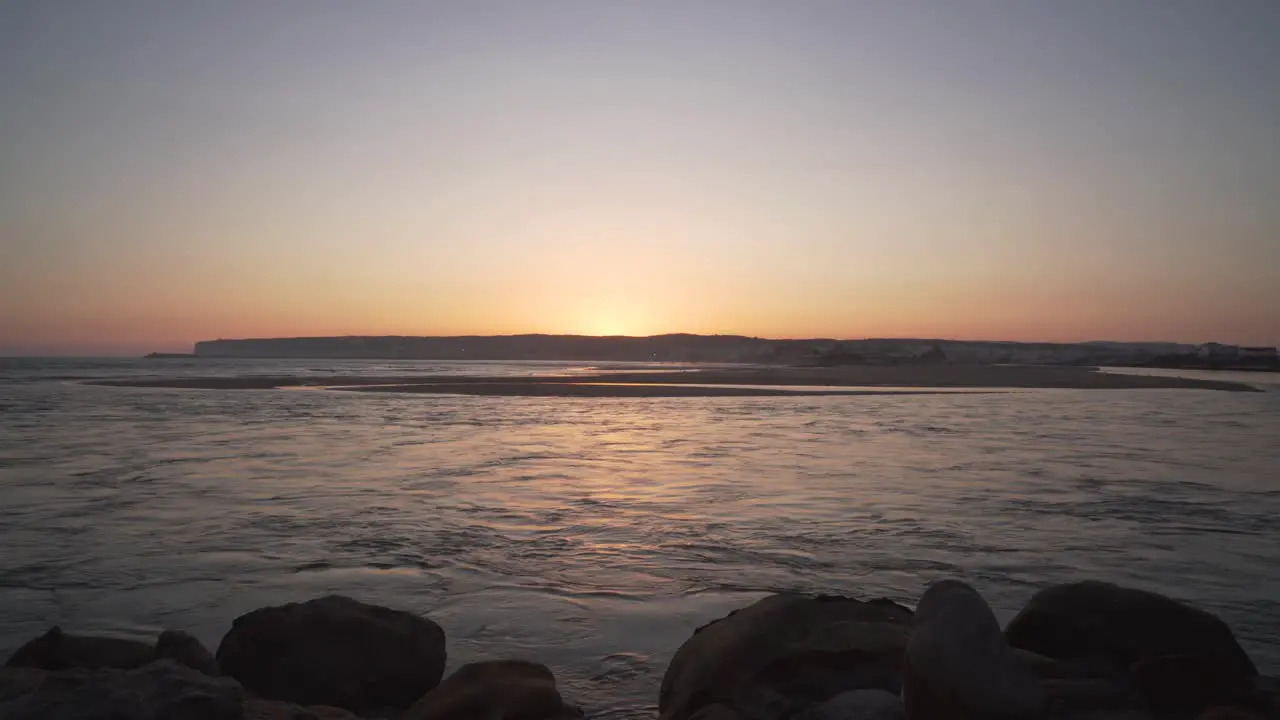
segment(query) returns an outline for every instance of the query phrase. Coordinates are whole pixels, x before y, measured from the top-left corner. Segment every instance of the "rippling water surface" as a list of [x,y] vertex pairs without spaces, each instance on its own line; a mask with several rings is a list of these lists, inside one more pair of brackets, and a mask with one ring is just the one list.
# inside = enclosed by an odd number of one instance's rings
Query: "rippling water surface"
[[1215,611],[1229,623],[1265,673],[1280,673],[1280,392],[1022,390],[998,395],[617,399],[463,397],[310,392],[143,389],[83,386],[76,378],[147,374],[524,373],[580,370],[573,365],[218,361],[7,361],[0,368],[0,656],[54,622],[68,629],[145,636],[165,627],[188,628],[214,648],[234,617],[257,607],[333,592],[429,614],[446,628],[452,665],[480,658],[526,655],[552,666],[568,694],[596,716],[651,716],[665,663],[693,628],[774,589],[889,597],[912,603],[927,582],[943,576],[967,578],[1003,613],[1015,612],[1038,587],[1089,576],[1165,592]]

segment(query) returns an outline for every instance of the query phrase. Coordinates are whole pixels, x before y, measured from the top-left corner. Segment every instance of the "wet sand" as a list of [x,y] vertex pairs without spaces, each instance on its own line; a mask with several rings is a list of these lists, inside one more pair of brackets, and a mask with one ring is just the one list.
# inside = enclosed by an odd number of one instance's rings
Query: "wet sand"
[[[672,397],[852,394],[840,388],[919,388],[921,392],[941,388],[1021,389],[1201,389],[1225,391],[1254,391],[1250,386],[1232,382],[1183,378],[1101,373],[1092,368],[1045,366],[955,365],[916,365],[813,368],[749,366],[673,372],[646,371],[568,376],[550,375],[519,377],[470,376],[294,376],[163,378],[100,380],[87,383],[108,386],[207,389],[263,389],[308,387],[373,392],[525,396],[614,397]],[[902,392],[903,390],[863,390],[860,394]],[[812,386],[803,390],[789,390],[787,386]],[[776,386],[772,387],[713,387],[715,386]]]

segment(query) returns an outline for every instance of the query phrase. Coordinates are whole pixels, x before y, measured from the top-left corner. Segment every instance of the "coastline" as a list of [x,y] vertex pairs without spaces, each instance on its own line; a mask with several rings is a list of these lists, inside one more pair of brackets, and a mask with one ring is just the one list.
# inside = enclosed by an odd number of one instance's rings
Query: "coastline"
[[237,390],[255,389],[308,388],[390,393],[487,395],[494,396],[652,397],[780,396],[850,394],[880,394],[966,388],[974,390],[1051,389],[1127,390],[1136,389],[1197,389],[1236,392],[1257,392],[1256,388],[1236,382],[1148,375],[1109,374],[1090,367],[1013,365],[915,364],[824,368],[773,366],[721,367],[680,371],[648,371],[563,375],[534,375],[522,377],[433,375],[378,377],[356,375],[229,377],[176,377],[85,380],[85,384],[119,387]]

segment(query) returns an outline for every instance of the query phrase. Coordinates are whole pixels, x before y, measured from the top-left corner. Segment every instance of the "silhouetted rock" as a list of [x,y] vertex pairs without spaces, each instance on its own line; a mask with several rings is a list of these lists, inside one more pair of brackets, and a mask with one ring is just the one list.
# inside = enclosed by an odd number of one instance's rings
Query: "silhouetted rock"
[[1086,581],[1051,588],[1038,592],[1023,611],[1009,624],[1006,634],[1012,645],[1055,658],[1110,656],[1129,664],[1148,658],[1172,655],[1217,658],[1241,674],[1251,677],[1258,674],[1251,661],[1237,643],[1229,628],[1214,615],[1158,594],[1095,581]]
[[1253,683],[1250,678],[1240,676],[1230,668],[1209,659],[1190,656],[1165,656],[1138,661],[1132,668],[1132,680],[1154,710],[1163,712],[1195,710],[1230,704],[1252,702]]
[[222,671],[240,681],[254,695],[267,699],[283,700],[304,705],[332,705],[365,714],[393,709],[404,710],[439,683],[445,663],[445,634],[436,623],[410,613],[362,603],[336,594],[302,603],[260,609],[237,618],[217,650],[217,661]]
[[1249,710],[1237,707],[1215,707],[1207,710],[1198,716],[1196,720],[1264,720],[1261,716]]
[[1269,713],[1269,717],[1280,720],[1280,678],[1260,677],[1254,678],[1254,691],[1257,697],[1262,698],[1262,704]]
[[[129,670],[98,668],[71,668],[58,671],[45,671],[35,683],[30,675],[14,677],[11,673],[31,673],[30,669],[0,669],[0,716],[8,720],[209,720],[241,720],[244,709],[243,689],[231,678],[214,678],[169,660],[162,660]],[[24,686],[20,692],[11,692],[15,683]]]
[[358,716],[345,709],[329,706],[301,706],[283,701],[252,699],[245,702],[243,720],[360,720]]
[[48,671],[36,668],[5,666],[0,669],[0,708],[5,707],[5,703],[18,697],[32,692],[44,682],[48,675]]
[[1044,695],[1038,679],[1014,654],[1001,633],[999,624],[988,605],[975,590],[960,581],[946,580],[934,584],[926,591],[917,608],[914,628],[906,651],[904,689],[906,713],[911,720],[944,720],[977,717],[1031,717],[1040,712],[1044,704]]
[[1006,636],[1012,645],[1062,660],[1111,665],[1129,672],[1153,707],[1189,709],[1236,697],[1249,688],[1258,672],[1225,623],[1213,615],[1152,592],[1130,589],[1102,582],[1088,581],[1046,589],[1036,594],[1025,609],[1007,626]]
[[723,704],[718,703],[705,706],[692,715],[691,720],[740,720],[738,713],[728,706]]
[[1090,673],[1082,673],[1062,662],[1027,650],[1016,648],[1010,649],[1019,662],[1030,670],[1037,676],[1043,678],[1059,678],[1090,677]]
[[865,689],[842,693],[832,698],[820,706],[796,716],[796,720],[901,720],[906,716],[902,700],[896,695],[880,689]]
[[772,595],[699,629],[677,652],[664,675],[658,706],[664,720],[685,720],[705,707],[720,703],[744,718],[789,716],[851,690],[876,688],[895,693],[900,689],[902,655],[909,633],[910,611],[889,601],[862,602],[846,598]]
[[1129,684],[1106,678],[1083,678],[1079,679],[1051,679],[1042,681],[1041,685],[1046,697],[1046,708],[1048,717],[1088,717],[1093,715],[1135,713],[1146,714],[1149,708],[1143,697]]
[[52,670],[71,668],[107,668],[128,669],[138,667],[155,659],[154,649],[145,643],[126,639],[106,637],[73,635],[63,632],[59,626],[53,626],[50,630],[20,647],[5,663],[5,667],[30,667]]
[[477,717],[492,720],[572,720],[582,717],[581,711],[563,702],[551,670],[540,664],[517,660],[501,660],[472,663],[460,668],[423,697],[403,716],[400,720],[470,720]]
[[154,650],[157,659],[171,659],[181,664],[209,675],[220,675],[216,661],[210,651],[197,639],[184,631],[174,630],[166,630],[158,637]]

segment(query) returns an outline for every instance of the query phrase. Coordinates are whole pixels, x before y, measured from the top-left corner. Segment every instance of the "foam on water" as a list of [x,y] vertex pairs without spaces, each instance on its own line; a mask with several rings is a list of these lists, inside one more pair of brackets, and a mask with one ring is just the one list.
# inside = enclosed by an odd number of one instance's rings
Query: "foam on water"
[[651,716],[665,663],[694,628],[774,589],[889,597],[912,603],[933,578],[955,576],[974,584],[1006,618],[1043,585],[1090,577],[1166,592],[1221,614],[1266,673],[1280,673],[1280,394],[1195,391],[1021,391],[1016,393],[742,398],[579,399],[151,389],[85,386],[64,378],[123,375],[500,373],[567,372],[584,365],[160,360],[87,362],[5,361],[0,383],[0,655],[55,622],[70,630],[147,636],[164,627],[188,628],[213,648],[238,613],[332,591],[429,614],[446,628],[452,666],[474,659],[524,655],[550,664],[570,695],[597,716]]

